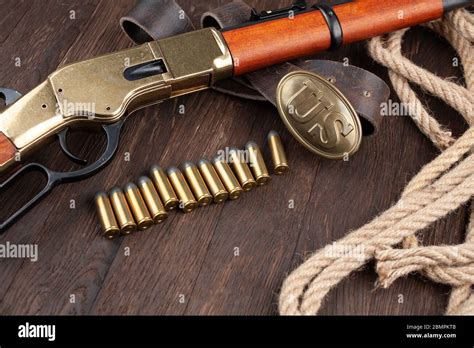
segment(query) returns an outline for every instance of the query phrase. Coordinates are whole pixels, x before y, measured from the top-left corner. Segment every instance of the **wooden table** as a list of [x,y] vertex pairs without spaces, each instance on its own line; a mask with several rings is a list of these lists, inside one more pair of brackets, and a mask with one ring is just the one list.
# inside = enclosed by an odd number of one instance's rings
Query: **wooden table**
[[[310,153],[300,146],[285,129],[275,109],[268,103],[247,101],[209,91],[179,98],[138,112],[127,121],[116,158],[106,169],[89,180],[60,187],[0,237],[0,243],[38,244],[39,262],[20,259],[0,259],[0,314],[277,314],[277,298],[283,279],[309,254],[364,224],[396,202],[407,181],[439,153],[408,117],[387,117],[378,135],[364,139],[360,151],[348,162],[328,161]],[[271,184],[246,194],[239,200],[200,209],[190,214],[172,213],[165,223],[129,237],[108,241],[101,237],[93,202],[95,192],[135,180],[154,163],[167,166],[211,156],[226,146],[242,146],[251,139],[263,146],[267,132],[273,128],[281,133],[292,169],[287,175],[273,178]],[[3,0],[0,24],[0,85],[28,92],[59,66],[133,45],[120,30],[118,21],[133,5],[134,1],[91,0],[33,1]],[[362,271],[355,273],[331,292],[321,314],[442,314],[450,288],[435,284],[416,275],[398,281],[387,290],[373,288],[376,278],[372,263]],[[448,44],[426,30],[416,27],[404,43],[405,52],[418,63],[442,76],[460,76],[460,70],[451,64],[455,54]],[[424,244],[458,243],[463,240],[467,209],[461,209],[422,233]],[[366,54],[365,43],[360,43],[320,57],[341,60],[347,57],[351,64],[373,71],[387,80],[386,70],[374,63]],[[105,144],[99,135],[76,130],[70,138],[71,149],[81,156],[94,159]],[[436,99],[425,95],[425,100],[438,119],[458,135],[467,127],[454,111]],[[2,213],[27,197],[40,181],[38,177],[27,177],[0,202]],[[56,142],[33,158],[56,169],[67,170],[74,168],[59,150]],[[204,10],[224,1],[180,1],[196,23]],[[292,1],[251,1],[260,10],[279,7]],[[294,209],[289,208],[289,200],[294,200]],[[184,106],[185,114],[179,114],[180,106]]]

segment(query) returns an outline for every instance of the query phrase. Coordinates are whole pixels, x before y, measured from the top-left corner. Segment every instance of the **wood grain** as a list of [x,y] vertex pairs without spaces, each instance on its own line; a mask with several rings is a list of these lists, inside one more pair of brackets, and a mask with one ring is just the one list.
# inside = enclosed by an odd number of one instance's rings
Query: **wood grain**
[[[324,18],[319,11],[314,11],[296,16],[292,19],[285,18],[222,32],[233,58],[234,66],[234,75],[238,76],[253,71],[272,65],[284,62],[292,59],[304,57],[328,49],[331,43],[330,34]],[[304,35],[300,34],[304,31]]]
[[0,134],[0,167],[13,158],[14,158],[16,152],[16,148],[9,138],[5,136],[1,131]]
[[350,6],[337,6],[336,11],[337,15],[341,23],[344,35],[344,43],[348,44],[384,34],[390,32],[440,18],[444,12],[443,0],[416,0],[412,1],[400,0],[383,1],[375,0],[365,0],[351,3]]
[[[22,259],[0,259],[0,314],[277,314],[277,298],[283,279],[312,252],[358,228],[396,202],[408,180],[439,153],[407,117],[387,117],[378,135],[364,139],[360,151],[348,162],[327,161],[306,151],[285,129],[275,109],[270,104],[241,100],[209,90],[141,110],[127,120],[117,155],[106,169],[86,181],[61,186],[0,237],[0,243],[38,244],[39,262]],[[268,162],[268,152],[263,140],[271,128],[280,133],[287,150],[291,168],[288,175],[274,178],[269,185],[247,193],[238,201],[203,208],[187,215],[174,213],[162,224],[126,238],[109,241],[101,237],[93,201],[95,192],[135,180],[155,162],[165,167],[209,156],[226,146],[242,146],[251,139],[262,146]],[[8,14],[6,22],[0,21],[0,30],[5,34],[0,43],[0,75],[7,86],[26,92],[46,78],[57,66],[131,46],[119,28],[118,19],[133,6],[134,1],[90,0],[32,0],[28,1],[6,0],[2,5]],[[374,290],[375,276],[372,264],[352,275],[331,292],[322,309],[321,314],[442,314],[450,288],[431,283],[417,274],[398,281],[387,290]],[[440,76],[460,77],[460,69],[450,65],[455,54],[446,43],[424,29],[417,28],[407,35],[403,49],[410,58]],[[424,245],[459,243],[463,240],[467,208],[462,208],[420,234]],[[364,44],[354,44],[332,53],[324,53],[316,57],[341,61],[347,57],[351,64],[367,69],[386,79],[386,71],[367,57]],[[432,113],[457,136],[467,128],[458,114],[435,98],[424,96]],[[72,133],[70,145],[74,153],[92,159],[103,149],[104,140],[96,134]],[[78,167],[69,163],[53,143],[31,158],[57,170],[70,170]],[[196,23],[202,12],[222,1],[181,1]],[[261,10],[289,5],[291,1],[248,1]],[[14,197],[20,200],[27,197],[34,182],[30,181],[19,187]],[[15,67],[14,57],[21,57],[22,67]],[[76,10],[76,20],[69,19],[70,10]],[[0,211],[8,208],[0,198]],[[295,201],[294,209],[289,208],[289,200]]]
[[[310,11],[290,18],[286,17],[281,19],[263,22],[222,32],[234,60],[234,74],[239,75],[293,59],[307,56],[328,49],[331,43],[329,28],[322,14],[318,11]],[[439,18],[443,15],[443,0],[417,0],[413,1],[399,0],[386,1],[374,0],[365,0],[352,2],[333,7],[342,26],[344,44],[363,40],[396,30]]]

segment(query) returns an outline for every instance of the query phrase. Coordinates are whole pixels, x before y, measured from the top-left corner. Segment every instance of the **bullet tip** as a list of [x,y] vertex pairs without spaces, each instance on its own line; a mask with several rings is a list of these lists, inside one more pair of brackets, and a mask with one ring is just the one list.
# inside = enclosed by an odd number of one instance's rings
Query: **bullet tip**
[[170,175],[176,172],[179,172],[179,169],[175,167],[171,167],[167,169],[168,176],[169,175]]
[[183,163],[182,166],[184,168],[193,167],[196,165],[191,161],[187,161]]
[[151,179],[146,176],[141,176],[138,180],[138,182],[139,184],[143,183],[147,183],[151,181]]
[[126,191],[131,189],[133,190],[137,188],[137,186],[133,183],[127,183],[124,188]]
[[112,187],[114,188],[110,189],[109,194],[112,195],[112,194],[122,192],[121,188],[119,187]]
[[103,191],[100,191],[95,194],[95,199],[99,199],[97,198],[101,197],[107,196],[107,193]]
[[274,131],[276,130],[271,130],[268,134],[268,138],[270,138],[275,136],[279,136],[278,132]]
[[212,160],[212,164],[213,162],[214,164],[222,161],[222,156],[220,155],[215,156]]
[[209,160],[202,158],[204,159],[200,159],[198,162],[198,165],[201,166],[201,165],[210,164]]
[[258,147],[257,143],[253,141],[249,141],[248,143],[247,141],[246,148],[252,147],[257,148],[258,148]]

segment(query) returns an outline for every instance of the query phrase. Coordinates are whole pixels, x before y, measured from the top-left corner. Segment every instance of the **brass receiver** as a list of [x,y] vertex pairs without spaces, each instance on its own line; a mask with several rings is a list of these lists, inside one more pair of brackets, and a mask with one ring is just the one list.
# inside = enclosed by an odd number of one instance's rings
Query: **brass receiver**
[[0,172],[36,148],[46,139],[75,124],[93,122],[104,124],[115,123],[140,108],[174,97],[210,87],[217,81],[233,75],[233,62],[227,46],[220,33],[216,29],[208,28],[164,39],[66,66],[51,74],[48,79],[3,111],[0,115],[0,134],[7,138],[16,151],[13,156],[0,155]]

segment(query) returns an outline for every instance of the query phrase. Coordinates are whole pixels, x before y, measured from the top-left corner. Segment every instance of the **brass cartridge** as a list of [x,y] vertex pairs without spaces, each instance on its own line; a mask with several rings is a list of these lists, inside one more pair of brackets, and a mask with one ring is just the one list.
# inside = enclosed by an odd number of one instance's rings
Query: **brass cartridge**
[[219,203],[223,202],[227,199],[229,195],[225,188],[225,187],[216,171],[212,165],[207,159],[202,159],[198,162],[198,166],[201,174],[214,199],[214,203]]
[[158,194],[152,181],[147,176],[141,176],[138,181],[138,186],[150,214],[155,224],[163,222],[168,216],[168,214],[165,209]]
[[196,165],[192,162],[189,161],[184,163],[182,167],[184,175],[197,201],[199,206],[206,206],[213,202],[213,197],[210,192],[203,179]]
[[172,167],[167,170],[169,180],[178,196],[180,202],[180,206],[183,210],[183,212],[187,213],[192,211],[198,207],[197,201],[195,199],[190,188],[187,183],[181,171],[178,168]]
[[258,185],[264,185],[270,181],[271,179],[262,154],[259,147],[256,143],[251,141],[246,144],[246,150],[249,155],[249,159],[250,167],[253,173],[255,179]]
[[154,165],[150,171],[150,175],[153,182],[160,196],[164,206],[166,210],[170,210],[174,209],[178,206],[179,202],[176,193],[175,193],[171,184],[165,172],[160,166]]
[[127,235],[133,232],[138,228],[134,220],[124,194],[120,188],[117,187],[112,189],[109,193],[110,201],[121,231],[122,235]]
[[153,221],[137,186],[133,183],[129,183],[124,187],[124,192],[136,222],[139,230],[145,230],[153,225]]
[[222,159],[218,156],[213,159],[213,164],[216,171],[221,179],[229,194],[229,198],[232,200],[239,198],[243,190],[234,174],[226,161]]
[[284,149],[281,139],[278,133],[272,130],[268,135],[268,142],[270,149],[275,174],[280,175],[286,172],[289,168]]
[[232,168],[238,179],[243,190],[247,192],[253,189],[257,184],[248,165],[247,164],[242,152],[236,148],[232,148],[229,152],[230,160]]
[[104,237],[111,239],[115,238],[120,232],[120,229],[116,220],[114,214],[108,195],[104,192],[98,192],[95,196],[95,203],[101,226]]

